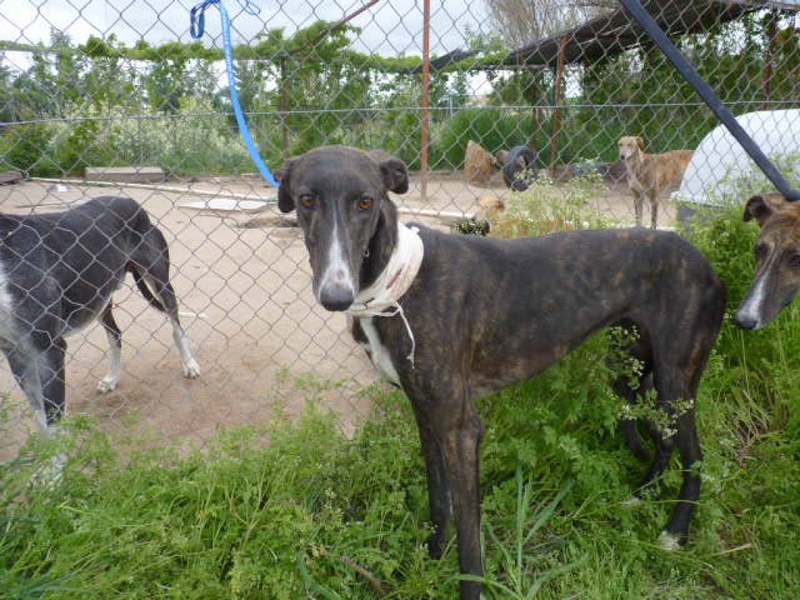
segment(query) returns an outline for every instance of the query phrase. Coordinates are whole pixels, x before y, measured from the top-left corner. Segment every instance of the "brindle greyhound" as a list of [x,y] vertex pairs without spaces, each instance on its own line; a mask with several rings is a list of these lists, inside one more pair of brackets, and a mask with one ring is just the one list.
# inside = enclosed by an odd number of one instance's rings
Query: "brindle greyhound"
[[800,203],[787,201],[782,194],[755,195],[747,202],[744,214],[744,221],[755,220],[760,227],[759,238],[755,249],[756,269],[753,284],[736,312],[735,323],[745,329],[760,329],[772,322],[783,308],[792,301],[800,290]]
[[[663,537],[671,547],[685,541],[700,492],[700,475],[695,467],[701,457],[693,404],[702,372],[718,333],[724,309],[724,287],[700,252],[676,234],[642,229],[569,232],[512,241],[446,234],[422,227],[417,231],[399,224],[396,209],[387,192],[405,193],[409,187],[405,163],[384,153],[375,154],[348,147],[321,147],[289,160],[280,175],[279,206],[284,213],[296,209],[310,256],[315,297],[326,309],[354,314],[353,335],[366,346],[375,365],[405,391],[414,409],[426,464],[433,535],[429,540],[429,553],[436,558],[443,553],[451,511],[455,512],[461,573],[481,575],[479,446],[485,430],[475,409],[475,399],[541,372],[601,328],[617,323],[637,326],[640,339],[628,349],[643,362],[640,385],[646,385],[652,374],[660,405],[670,412],[672,403],[681,399],[688,408],[673,411],[674,433],[654,435],[657,455],[644,483],[651,482],[665,471],[674,446],[678,446],[683,466],[683,486]],[[461,581],[461,598],[479,598],[480,583]],[[628,376],[614,385],[631,401],[637,400]]]

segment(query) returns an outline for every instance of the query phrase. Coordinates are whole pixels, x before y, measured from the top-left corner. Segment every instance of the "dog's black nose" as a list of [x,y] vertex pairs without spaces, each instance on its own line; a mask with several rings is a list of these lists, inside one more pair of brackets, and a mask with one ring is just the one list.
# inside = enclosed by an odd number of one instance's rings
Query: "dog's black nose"
[[758,320],[754,317],[750,315],[742,314],[741,312],[737,312],[734,318],[736,325],[743,329],[751,330],[756,328],[758,324]]
[[319,301],[326,310],[339,312],[347,310],[351,306],[355,299],[353,290],[348,286],[330,286],[321,290],[319,296]]

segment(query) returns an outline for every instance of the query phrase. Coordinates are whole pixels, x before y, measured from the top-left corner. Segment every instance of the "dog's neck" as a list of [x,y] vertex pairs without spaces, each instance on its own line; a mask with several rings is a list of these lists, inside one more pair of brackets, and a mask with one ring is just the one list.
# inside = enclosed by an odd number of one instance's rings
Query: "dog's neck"
[[377,274],[373,273],[363,279],[367,284],[363,286],[347,312],[355,316],[390,316],[398,310],[399,306],[398,302],[412,284],[419,270],[424,254],[424,247],[416,228],[410,228],[396,221],[391,226],[395,243],[389,248],[376,248],[378,254],[373,261],[371,254],[365,261],[365,272],[369,263],[371,272],[379,265]]
[[367,287],[363,287],[346,313],[357,318],[400,316],[411,341],[411,348],[407,357],[413,368],[416,343],[414,334],[399,301],[412,285],[421,265],[424,254],[424,246],[416,228],[409,228],[397,221],[394,206],[389,203],[389,210],[382,212],[378,228],[370,244],[369,256],[365,259],[361,280]]
[[635,170],[641,166],[644,162],[644,156],[642,152],[635,152],[629,156],[622,161],[627,164],[630,168]]

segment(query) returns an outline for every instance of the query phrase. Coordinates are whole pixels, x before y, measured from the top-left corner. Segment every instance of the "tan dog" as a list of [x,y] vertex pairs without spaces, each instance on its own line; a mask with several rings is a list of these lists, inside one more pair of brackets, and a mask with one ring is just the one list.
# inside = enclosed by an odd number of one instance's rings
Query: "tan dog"
[[634,196],[635,217],[637,226],[642,226],[643,214],[643,201],[645,197],[649,200],[651,213],[651,229],[657,227],[659,193],[669,188],[676,188],[680,183],[684,172],[694,152],[693,150],[677,150],[659,154],[649,154],[644,152],[644,139],[639,136],[622,136],[619,141],[619,156],[626,168],[629,187]]

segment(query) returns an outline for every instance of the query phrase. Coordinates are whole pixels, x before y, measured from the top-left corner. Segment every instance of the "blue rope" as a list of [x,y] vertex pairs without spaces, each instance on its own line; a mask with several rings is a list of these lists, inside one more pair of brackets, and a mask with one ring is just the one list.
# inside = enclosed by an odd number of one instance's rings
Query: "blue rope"
[[[231,99],[238,126],[253,161],[266,181],[277,188],[280,184],[261,157],[253,139],[242,109],[237,90],[230,29],[230,20],[227,12],[221,0],[206,0],[190,10],[190,34],[195,39],[199,39],[204,35],[205,23],[205,9],[211,5],[217,5],[221,14],[223,42],[225,54],[226,67]],[[244,0],[244,10],[250,14],[257,15],[261,11],[249,0]]]

